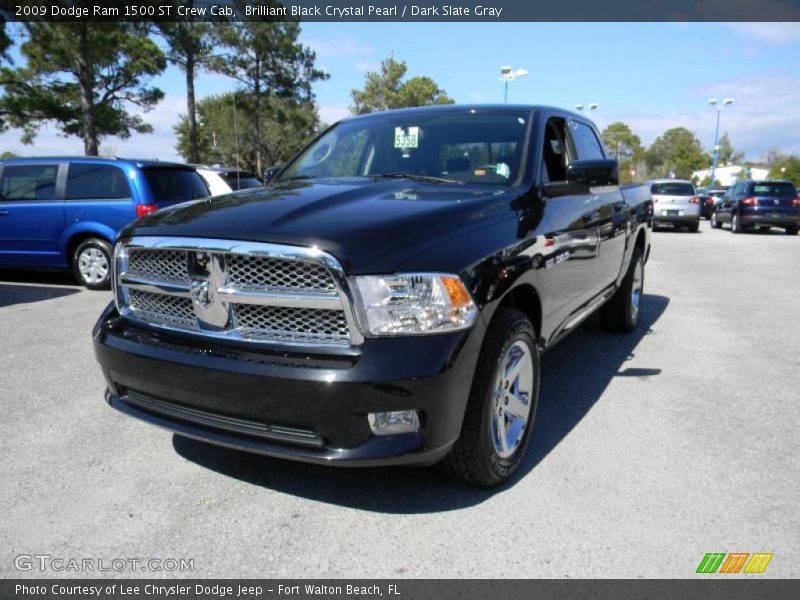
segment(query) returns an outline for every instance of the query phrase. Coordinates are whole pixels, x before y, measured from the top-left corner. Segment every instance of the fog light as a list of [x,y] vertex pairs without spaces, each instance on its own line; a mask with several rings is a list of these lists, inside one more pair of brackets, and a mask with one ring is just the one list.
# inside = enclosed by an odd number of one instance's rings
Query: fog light
[[405,410],[401,411],[397,411],[373,413],[368,413],[368,421],[373,433],[380,436],[402,433],[415,432],[419,431],[419,418],[416,410]]

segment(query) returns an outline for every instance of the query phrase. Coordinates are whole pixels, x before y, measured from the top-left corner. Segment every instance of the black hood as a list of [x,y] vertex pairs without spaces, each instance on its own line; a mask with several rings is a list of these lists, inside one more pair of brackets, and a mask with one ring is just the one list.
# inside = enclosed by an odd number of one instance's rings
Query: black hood
[[391,272],[401,263],[422,251],[451,238],[498,220],[514,218],[510,200],[515,196],[513,190],[494,187],[437,183],[420,183],[405,179],[387,180],[356,179],[347,181],[327,180],[289,182],[184,204],[162,210],[129,225],[120,235],[171,236],[226,239],[317,247],[335,256],[350,274]]

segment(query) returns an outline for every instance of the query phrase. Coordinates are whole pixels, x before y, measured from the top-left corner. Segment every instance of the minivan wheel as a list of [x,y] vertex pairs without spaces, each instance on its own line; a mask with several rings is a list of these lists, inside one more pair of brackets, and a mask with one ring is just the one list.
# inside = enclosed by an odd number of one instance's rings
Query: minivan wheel
[[79,243],[73,254],[72,261],[73,272],[80,283],[89,289],[96,290],[109,289],[110,284],[112,257],[113,252],[110,244],[104,240],[97,238],[89,238]]
[[731,218],[731,232],[736,234],[741,233],[742,230],[738,214],[733,214]]
[[533,326],[524,313],[510,307],[501,307],[497,311],[488,329],[480,354],[464,418],[460,437],[444,461],[444,466],[449,475],[468,483],[483,487],[491,487],[503,482],[515,472],[523,459],[529,442],[538,403],[540,375],[539,353]]

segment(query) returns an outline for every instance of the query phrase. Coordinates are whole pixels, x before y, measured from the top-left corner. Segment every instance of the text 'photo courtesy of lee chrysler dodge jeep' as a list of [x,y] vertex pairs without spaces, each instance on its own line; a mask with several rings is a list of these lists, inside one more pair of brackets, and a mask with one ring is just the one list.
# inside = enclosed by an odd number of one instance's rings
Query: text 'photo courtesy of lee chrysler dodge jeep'
[[555,108],[505,105],[432,107],[391,111],[345,119],[321,133],[264,187],[163,209],[124,228],[114,249],[114,301],[102,314],[93,332],[96,355],[108,384],[106,399],[114,408],[187,437],[276,457],[342,466],[443,463],[450,475],[479,486],[495,486],[516,471],[529,443],[539,395],[540,355],[598,309],[608,330],[628,333],[638,322],[654,212],[647,185],[618,186],[617,161],[608,159],[594,125],[583,116]]

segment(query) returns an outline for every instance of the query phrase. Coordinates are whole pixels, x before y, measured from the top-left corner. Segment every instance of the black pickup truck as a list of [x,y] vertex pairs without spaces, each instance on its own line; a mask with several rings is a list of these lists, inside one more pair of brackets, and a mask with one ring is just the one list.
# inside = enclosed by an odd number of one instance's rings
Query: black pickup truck
[[607,158],[595,126],[583,116],[555,108],[505,105],[432,107],[391,111],[346,119],[324,131],[280,171],[268,186],[168,208],[136,221],[121,232],[114,252],[114,301],[103,313],[93,332],[96,355],[108,384],[107,401],[116,409],[185,436],[266,455],[333,465],[431,464],[442,460],[450,474],[476,485],[492,486],[515,471],[528,445],[538,401],[541,354],[598,309],[610,331],[629,332],[637,325],[653,220],[652,202],[646,186],[619,187],[616,162]]

